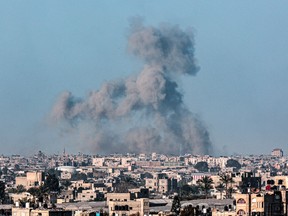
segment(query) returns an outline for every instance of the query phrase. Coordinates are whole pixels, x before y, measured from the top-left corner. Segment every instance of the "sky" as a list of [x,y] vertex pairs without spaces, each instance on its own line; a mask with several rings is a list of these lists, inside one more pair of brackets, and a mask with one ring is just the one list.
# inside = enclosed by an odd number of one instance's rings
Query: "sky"
[[237,1],[226,0],[216,1],[187,0],[179,1],[173,0],[144,1],[88,0],[84,1],[66,0],[32,1],[0,0],[0,129],[0,154],[32,154],[40,150],[49,153],[58,153],[64,150],[76,153],[80,149],[69,147],[69,138],[59,132],[48,121],[52,107],[61,92],[70,91],[75,95],[82,97],[92,90],[98,89],[104,82],[124,77],[139,70],[143,65],[139,60],[127,53],[127,39],[129,32],[129,20],[134,17],[143,17],[145,25],[157,26],[162,23],[170,23],[184,29],[193,28],[195,47],[195,56],[200,69],[196,76],[183,76],[181,80],[184,102],[190,110],[200,116],[210,134],[210,139],[218,154],[228,155],[235,154],[269,154],[273,148],[282,148],[286,155],[288,151],[288,40],[288,1],[249,0]]

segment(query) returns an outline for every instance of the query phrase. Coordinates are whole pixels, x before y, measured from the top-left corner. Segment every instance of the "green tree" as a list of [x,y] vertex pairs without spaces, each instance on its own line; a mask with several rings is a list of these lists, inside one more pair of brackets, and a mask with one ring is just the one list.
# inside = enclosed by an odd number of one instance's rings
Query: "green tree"
[[4,203],[5,199],[5,183],[2,181],[0,181],[0,199],[1,203]]
[[54,174],[49,174],[49,172],[44,182],[43,188],[43,192],[48,192],[46,193],[53,192],[60,192],[59,181],[56,175]]
[[202,162],[198,162],[194,167],[200,172],[208,172],[208,167],[209,169],[207,162],[201,161]]
[[20,169],[20,168],[19,164],[15,164],[14,167],[14,171],[19,171]]
[[26,191],[26,188],[22,185],[17,185],[16,189],[16,193],[18,193],[18,194]]
[[204,191],[205,195],[206,200],[207,199],[209,191],[213,188],[212,186],[213,182],[212,178],[208,176],[204,176],[203,178],[198,180],[197,183],[202,191]]
[[36,198],[39,202],[43,202],[44,193],[42,189],[44,188],[41,186],[39,187],[32,187],[27,190],[27,192],[31,194],[33,196],[33,200],[32,200],[35,204],[36,200]]
[[227,173],[228,174],[221,174],[220,176],[220,180],[225,186],[226,199],[231,197],[231,194],[229,192],[228,187],[229,189],[229,184],[232,184],[234,182],[232,177],[231,175]]
[[222,200],[222,196],[224,189],[225,191],[225,185],[221,182],[220,184],[215,187],[218,192],[219,190],[220,194],[220,196]]
[[75,181],[82,180],[86,181],[87,179],[87,175],[85,173],[81,173],[77,172],[75,173],[73,173],[71,177],[71,181]]
[[61,171],[54,169],[56,168],[52,168],[48,170],[47,173],[49,175],[56,175],[54,176],[59,177],[61,173],[59,172]]
[[233,159],[229,159],[228,161],[227,159],[226,167],[235,167],[237,170],[241,168],[241,165],[237,160]]
[[174,196],[173,202],[172,203],[171,212],[176,213],[174,214],[179,215],[181,210],[181,205],[179,196]]
[[6,165],[2,170],[2,173],[5,175],[9,174],[8,173],[8,169]]
[[180,196],[184,198],[188,198],[188,199],[192,197],[193,195],[198,194],[199,194],[199,187],[196,185],[191,185],[191,186],[186,184],[179,188]]
[[41,187],[32,187],[28,189],[27,192],[29,193],[34,197],[39,198],[42,194]]
[[63,188],[63,189],[67,190],[69,187],[70,186],[72,185],[72,182],[68,180],[65,180],[61,182],[61,184]]

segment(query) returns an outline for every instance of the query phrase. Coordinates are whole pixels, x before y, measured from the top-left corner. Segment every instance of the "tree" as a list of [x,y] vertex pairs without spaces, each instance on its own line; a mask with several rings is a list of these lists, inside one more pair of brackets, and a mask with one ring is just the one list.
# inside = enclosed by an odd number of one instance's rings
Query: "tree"
[[225,189],[225,185],[221,182],[220,184],[215,187],[217,191],[218,190],[220,192],[220,196],[222,200],[222,194]]
[[16,189],[16,193],[18,193],[18,194],[26,191],[26,189],[23,185],[19,184],[21,185],[17,185]]
[[5,183],[2,181],[0,181],[0,199],[1,203],[4,203],[5,197]]
[[233,187],[229,187],[228,190],[229,198],[231,198],[233,193],[237,192],[236,191]]
[[5,175],[9,174],[8,173],[8,169],[6,165],[2,170],[2,173]]
[[14,171],[19,171],[20,169],[20,168],[19,164],[15,164],[14,167]]
[[47,173],[49,175],[56,175],[54,176],[59,177],[61,175],[60,171],[53,168],[52,168],[48,170]]
[[33,197],[33,202],[37,201],[36,200],[36,198],[39,202],[43,202],[43,197],[44,195],[42,190],[42,186],[38,187],[32,187],[27,190],[27,192],[31,194]]
[[232,184],[234,182],[232,176],[229,174],[221,174],[220,176],[220,180],[225,186],[226,199],[231,197],[231,194],[229,194],[229,189],[228,191],[229,184]]
[[198,180],[197,183],[201,189],[203,192],[204,190],[205,196],[206,200],[207,199],[209,191],[213,188],[212,186],[213,182],[212,178],[208,176],[204,176],[203,178]]
[[179,196],[174,196],[173,202],[172,203],[171,212],[173,212],[177,215],[179,215],[181,210],[181,205]]
[[202,162],[198,162],[194,167],[200,172],[208,172],[208,166],[207,162],[206,162],[200,161]]
[[68,180],[65,180],[61,182],[62,188],[66,190],[69,188],[70,185],[71,187],[72,183],[72,182]]
[[197,185],[193,185],[191,186],[186,184],[179,188],[181,198],[182,197],[187,198],[191,197],[196,194],[199,194],[199,187]]
[[146,172],[144,173],[143,174],[143,178],[151,178],[149,179],[153,178],[153,175],[151,173],[147,172]]
[[85,173],[81,173],[77,172],[75,173],[73,173],[71,177],[71,181],[75,181],[82,180],[86,181],[87,179],[87,175]]
[[240,169],[241,167],[241,165],[237,160],[233,159],[229,159],[228,161],[227,159],[226,167],[235,167],[236,169]]
[[59,182],[59,181],[55,174],[49,174],[49,172],[44,183],[43,188],[43,192],[48,192],[48,193],[53,191],[54,192],[58,192],[60,191]]

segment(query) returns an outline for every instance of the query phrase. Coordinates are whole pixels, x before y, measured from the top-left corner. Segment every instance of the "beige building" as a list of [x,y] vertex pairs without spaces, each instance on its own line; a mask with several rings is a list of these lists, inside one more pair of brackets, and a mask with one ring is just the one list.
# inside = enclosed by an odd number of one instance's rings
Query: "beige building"
[[63,210],[47,209],[41,209],[23,208],[12,208],[12,216],[72,216],[72,211]]
[[45,177],[43,172],[34,171],[36,172],[28,172],[27,171],[26,176],[22,177],[17,177],[15,178],[16,184],[15,182],[16,188],[18,185],[22,185],[27,189],[28,189],[32,187],[37,187],[43,184],[44,182]]
[[123,216],[127,216],[135,214],[135,215],[144,216],[148,216],[149,214],[149,199],[145,198],[144,199],[140,199],[123,201],[110,201],[109,204],[109,216],[117,216],[115,215]]
[[237,215],[235,211],[218,211],[214,210],[216,211],[212,211],[212,216],[236,216]]
[[85,180],[79,180],[77,181],[72,181],[72,186],[76,188],[81,188],[79,187],[86,189],[92,189],[93,184],[91,183],[87,183],[83,181]]
[[177,180],[172,178],[168,178],[167,176],[162,174],[156,173],[157,174],[153,174],[153,178],[149,178],[145,179],[145,187],[149,189],[149,191],[155,191],[163,194],[168,192],[172,190],[173,190],[174,187],[177,187]]
[[272,150],[271,155],[277,157],[283,157],[283,150],[279,148],[276,148]]
[[267,180],[274,180],[274,185],[279,187],[279,189],[280,191],[281,187],[285,187],[283,189],[287,188],[288,186],[288,176],[271,176],[273,177],[268,177],[270,178],[266,179],[266,184],[267,182]]
[[105,159],[103,158],[96,158],[96,157],[92,159],[92,162],[93,166],[100,167],[102,167],[104,165]]
[[122,216],[128,216],[134,214],[138,214],[139,212],[139,216],[149,215],[149,199],[145,198],[137,199],[131,199],[131,193],[107,193],[107,203],[109,210],[109,216],[117,216],[115,215]]
[[96,199],[97,195],[95,191],[91,189],[87,189],[89,190],[82,190],[82,192],[77,194],[77,201],[83,202],[86,201],[92,201]]
[[251,208],[251,213],[253,212],[264,213],[264,197],[263,195],[255,194],[235,194],[236,204],[236,214],[239,215],[248,215],[249,211],[249,208]]
[[126,201],[131,200],[131,194],[129,193],[108,193],[106,194],[107,202],[108,207],[110,202],[111,201]]

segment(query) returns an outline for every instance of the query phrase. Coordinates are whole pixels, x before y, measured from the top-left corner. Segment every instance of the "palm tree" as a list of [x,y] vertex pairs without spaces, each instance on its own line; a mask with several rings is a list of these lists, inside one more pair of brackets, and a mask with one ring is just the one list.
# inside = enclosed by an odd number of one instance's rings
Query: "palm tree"
[[223,199],[222,194],[225,188],[225,185],[221,182],[220,184],[215,187],[218,192],[219,190],[220,194],[221,199]]
[[177,216],[180,214],[181,210],[181,205],[179,196],[176,195],[176,197],[175,195],[172,203],[171,212],[175,213]]
[[220,180],[225,186],[226,199],[231,197],[231,194],[228,192],[230,192],[228,188],[230,183],[231,185],[234,181],[233,182],[233,177],[229,174],[221,174],[220,176]]
[[213,188],[212,186],[213,182],[212,178],[207,176],[202,177],[204,178],[198,180],[197,183],[202,190],[203,190],[205,194],[205,198],[207,199],[209,190]]

